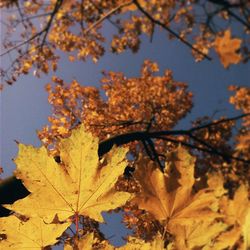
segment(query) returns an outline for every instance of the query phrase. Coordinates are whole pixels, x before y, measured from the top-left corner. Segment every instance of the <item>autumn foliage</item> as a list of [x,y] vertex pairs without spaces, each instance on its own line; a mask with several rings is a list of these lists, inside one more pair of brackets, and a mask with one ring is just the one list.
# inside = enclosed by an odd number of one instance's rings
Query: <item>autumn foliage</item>
[[[189,114],[193,106],[193,95],[188,89],[188,83],[176,81],[171,70],[167,69],[160,75],[158,63],[145,59],[138,77],[128,77],[122,72],[104,72],[99,87],[85,86],[75,79],[68,83],[54,75],[46,87],[52,111],[47,124],[37,133],[42,144],[40,148],[18,143],[19,152],[16,158],[15,181],[20,179],[29,194],[11,204],[2,204],[11,211],[8,216],[0,218],[0,249],[49,249],[56,244],[67,250],[97,249],[200,250],[250,250],[250,88],[243,86],[229,86],[232,95],[229,101],[243,114],[235,117],[222,117],[216,120],[206,116],[194,121],[190,128],[174,129],[180,120]],[[101,1],[53,0],[44,2],[39,0],[27,1],[5,0],[0,2],[0,7],[10,10],[16,8],[18,15],[9,16],[9,25],[3,43],[6,50],[1,56],[15,53],[10,67],[1,69],[2,83],[12,85],[21,74],[33,73],[37,78],[52,71],[56,72],[61,53],[66,53],[70,61],[91,59],[96,63],[107,49],[119,54],[128,49],[135,53],[139,50],[143,35],[147,35],[152,41],[156,27],[168,34],[169,39],[177,39],[190,49],[195,61],[211,60],[211,55],[216,54],[224,68],[228,68],[233,64],[247,63],[249,59],[249,34],[250,28],[249,1],[155,1],[135,0],[129,1],[109,0]],[[104,237],[99,225],[104,222],[102,212],[123,212],[123,225],[132,230],[124,246],[115,247]],[[108,40],[102,32],[103,21],[108,21],[118,30]],[[11,36],[15,33],[23,40],[19,43]],[[233,21],[241,28],[236,33]],[[11,32],[20,25],[24,27],[16,32]],[[220,25],[214,25],[215,19]]]
[[[96,62],[109,50],[117,54],[130,50],[135,53],[139,50],[143,34],[153,41],[155,30],[159,27],[163,32],[167,32],[169,39],[175,39],[179,40],[190,49],[196,61],[206,59],[211,60],[211,54],[213,50],[217,53],[224,67],[243,62],[249,61],[249,40],[248,36],[250,28],[249,13],[249,1],[217,1],[213,0],[205,1],[178,1],[174,0],[164,1],[156,1],[134,0],[129,1],[113,0],[89,0],[85,1],[77,0],[48,0],[45,5],[43,0],[24,1],[12,0],[1,0],[0,7],[16,9],[17,14],[8,16],[9,21],[7,31],[2,45],[6,50],[0,55],[6,55],[13,52],[11,67],[1,67],[1,74],[4,81],[8,84],[13,84],[21,74],[27,74],[32,71],[38,77],[51,71],[56,71],[60,55],[59,51],[66,52],[70,61],[91,59]],[[103,34],[102,23],[106,20],[110,22],[116,30],[110,39]],[[232,34],[233,30],[238,32],[242,38],[235,38]],[[16,41],[15,36],[22,37],[22,42]],[[236,20],[236,25],[232,25]]]
[[[166,165],[163,173],[154,162],[147,157],[139,153],[133,179],[138,189],[124,191],[118,190],[119,180],[126,166],[125,156],[128,149],[115,147],[99,161],[98,154],[98,139],[85,130],[84,125],[72,131],[72,136],[59,141],[60,159],[62,160],[58,164],[53,157],[48,155],[45,147],[35,148],[19,144],[19,153],[15,161],[17,165],[15,176],[23,181],[25,187],[32,193],[25,198],[17,201],[12,205],[4,205],[18,214],[0,219],[2,240],[1,245],[4,249],[13,248],[23,249],[28,248],[43,248],[57,242],[57,238],[74,222],[77,234],[72,238],[69,233],[64,233],[65,249],[116,249],[98,235],[87,231],[81,221],[85,217],[98,222],[104,222],[100,212],[122,207],[128,212],[125,218],[125,223],[134,227],[140,238],[129,238],[126,246],[117,249],[152,249],[156,243],[155,249],[191,249],[199,247],[203,249],[223,249],[237,245],[241,249],[249,248],[249,229],[250,203],[248,199],[248,187],[242,183],[235,193],[233,199],[229,199],[228,192],[223,186],[223,178],[222,174],[208,173],[205,181],[201,184],[199,178],[194,178],[195,157],[191,156],[184,148],[180,147],[170,153],[166,153]],[[151,223],[158,224],[154,229],[147,232],[151,234],[144,238],[137,226],[137,220],[144,220],[146,227],[152,227]],[[143,218],[141,214],[136,218],[137,211],[143,211],[149,216]],[[152,237],[150,243],[145,242],[148,237]],[[34,163],[30,169],[30,162]]]

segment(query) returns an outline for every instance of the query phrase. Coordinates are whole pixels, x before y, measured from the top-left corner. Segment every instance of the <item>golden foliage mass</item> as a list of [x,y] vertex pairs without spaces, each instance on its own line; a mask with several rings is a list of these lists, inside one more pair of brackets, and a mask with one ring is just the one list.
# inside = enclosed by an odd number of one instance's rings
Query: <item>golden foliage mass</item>
[[218,239],[214,244],[213,249],[222,249],[230,246],[231,248],[242,236],[244,240],[239,245],[239,249],[247,249],[250,245],[250,233],[249,220],[250,206],[250,202],[248,198],[248,191],[246,186],[241,185],[235,193],[233,200],[226,199],[226,197],[223,197],[220,202],[220,207],[221,211],[225,216],[225,220],[227,224],[232,226],[228,231],[221,234]]
[[[164,242],[161,235],[158,234],[154,239],[152,242],[146,242],[142,240],[137,239],[133,237],[129,237],[128,239],[128,243],[123,247],[117,248],[117,250],[152,250],[165,249],[164,246]],[[170,243],[166,249],[168,250],[172,250],[171,245]]]
[[107,97],[105,100],[101,97],[98,88],[82,86],[76,81],[68,85],[58,78],[53,76],[53,80],[56,84],[55,86],[51,84],[46,87],[49,94],[49,101],[53,108],[53,115],[49,117],[50,127],[46,126],[38,133],[39,137],[46,147],[51,147],[56,142],[56,138],[68,136],[72,127],[79,122],[84,122],[85,126],[102,140],[119,133],[123,133],[133,131],[144,131],[151,123],[151,130],[163,129],[169,129],[176,125],[179,120],[187,115],[192,106],[192,94],[187,89],[187,85],[181,82],[175,81],[170,70],[166,70],[163,76],[155,75],[159,70],[157,63],[146,60],[142,66],[140,77],[128,78],[121,73],[110,72],[105,74],[102,80],[102,87]]

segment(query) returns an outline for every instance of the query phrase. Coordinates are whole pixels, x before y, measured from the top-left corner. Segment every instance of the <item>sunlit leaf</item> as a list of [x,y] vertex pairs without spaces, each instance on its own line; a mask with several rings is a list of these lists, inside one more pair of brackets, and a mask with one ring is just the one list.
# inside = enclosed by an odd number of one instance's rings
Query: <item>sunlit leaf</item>
[[220,58],[221,62],[225,68],[229,67],[231,63],[232,64],[236,64],[240,62],[242,58],[241,56],[237,51],[240,47],[242,40],[237,38],[232,39],[231,36],[231,30],[229,29],[225,31],[223,36],[217,36],[214,43],[214,47]]
[[16,160],[17,168],[15,175],[22,180],[25,186],[32,194],[23,199],[16,202],[12,205],[5,206],[26,216],[39,216],[43,218],[48,222],[51,222],[56,214],[61,222],[71,216],[86,215],[98,221],[104,221],[100,212],[115,208],[124,204],[129,199],[130,194],[122,192],[116,192],[113,187],[117,179],[123,172],[126,165],[125,156],[128,149],[120,148],[113,148],[110,153],[105,158],[106,165],[103,167],[99,167],[98,146],[98,139],[94,137],[89,133],[85,131],[83,125],[77,129],[73,131],[70,137],[62,140],[60,143],[60,155],[61,163],[57,163],[53,157],[48,156],[47,151],[44,147],[38,148],[34,148],[31,146],[19,145],[19,152]]
[[9,249],[14,249],[19,250],[26,249],[43,249],[47,246],[55,244],[58,240],[56,239],[70,226],[70,222],[66,223],[56,224],[46,224],[41,218],[37,217],[28,219],[28,221],[22,221],[13,215],[8,217],[0,218],[0,249],[6,250]]
[[[188,244],[195,246],[201,246],[210,240],[226,227],[223,223],[216,223],[216,219],[223,217],[217,212],[219,199],[226,191],[222,188],[221,178],[213,177],[216,179],[209,183],[210,187],[202,189],[195,193],[193,191],[193,187],[195,183],[194,172],[194,166],[195,160],[183,147],[174,152],[169,155],[169,163],[167,164],[165,173],[162,173],[159,169],[155,169],[147,166],[147,171],[138,169],[135,175],[142,187],[142,192],[131,201],[138,204],[139,208],[149,211],[158,220],[164,225],[169,232],[183,240],[182,248],[185,242],[188,250]],[[205,233],[208,229],[209,233]],[[197,230],[199,227],[201,231]]]

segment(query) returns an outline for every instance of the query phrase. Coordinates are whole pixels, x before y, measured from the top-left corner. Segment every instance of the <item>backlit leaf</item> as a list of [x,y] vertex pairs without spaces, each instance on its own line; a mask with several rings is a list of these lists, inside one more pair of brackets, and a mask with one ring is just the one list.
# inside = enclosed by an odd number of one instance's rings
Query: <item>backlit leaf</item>
[[177,249],[192,249],[188,246],[203,246],[214,237],[222,230],[226,228],[225,224],[221,223],[217,223],[215,219],[223,217],[217,212],[218,208],[219,196],[223,195],[225,191],[222,187],[221,178],[211,176],[210,179],[215,178],[215,180],[209,182],[210,187],[202,189],[195,193],[193,191],[193,187],[195,183],[194,172],[194,166],[195,160],[184,148],[180,148],[169,155],[169,162],[166,166],[166,170],[163,174],[159,169],[146,166],[147,171],[141,168],[137,170],[136,177],[142,186],[142,190],[140,194],[131,201],[138,204],[139,208],[147,210],[158,220],[164,225],[167,231],[176,236],[180,240],[175,240],[182,246]]
[[38,217],[34,218],[31,218],[24,222],[17,218],[17,217],[13,215],[8,217],[0,218],[0,249],[14,249],[18,250],[27,249],[44,249],[44,247],[55,244],[58,240],[57,239],[70,225],[70,223],[54,224],[46,224],[42,219]]
[[240,62],[242,57],[241,56],[241,55],[237,53],[237,51],[240,47],[242,40],[237,38],[231,39],[231,32],[230,30],[226,30],[223,36],[217,36],[214,43],[214,47],[220,58],[221,62],[225,68],[227,68],[231,65],[229,64],[236,64]]
[[113,148],[104,160],[107,164],[103,167],[99,167],[98,150],[98,139],[94,137],[89,133],[85,131],[83,126],[73,131],[70,137],[62,140],[59,146],[61,163],[57,163],[53,157],[48,156],[46,149],[44,147],[36,148],[19,144],[19,153],[16,161],[17,167],[16,176],[23,181],[24,185],[32,194],[23,199],[16,202],[12,205],[6,205],[6,207],[25,215],[30,216],[40,216],[50,223],[57,214],[59,221],[65,220],[71,216],[86,215],[98,221],[103,221],[101,214],[102,211],[113,209],[122,205],[129,199],[130,194],[123,192],[116,192],[113,187],[119,176],[123,173],[126,163],[124,160],[127,150],[123,148]]

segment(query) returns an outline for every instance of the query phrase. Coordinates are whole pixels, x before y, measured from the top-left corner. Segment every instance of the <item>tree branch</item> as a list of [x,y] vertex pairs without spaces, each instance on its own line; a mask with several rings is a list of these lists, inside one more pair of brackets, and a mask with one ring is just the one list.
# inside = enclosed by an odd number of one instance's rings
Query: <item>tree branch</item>
[[158,25],[167,31],[182,42],[183,43],[193,50],[195,51],[204,57],[209,60],[212,60],[212,58],[205,54],[201,51],[193,46],[193,45],[183,38],[177,33],[165,25],[165,24],[151,16],[139,3],[137,0],[133,0],[133,2],[142,13],[152,22]]
[[27,43],[31,42],[32,41],[37,37],[41,35],[42,35],[45,30],[44,28],[43,30],[42,30],[39,32],[33,35],[33,36],[22,42],[13,47],[12,47],[6,51],[1,54],[0,53],[0,57],[5,55],[13,51],[14,50],[19,48]]
[[227,1],[223,0],[207,0],[210,2],[217,5],[222,6],[224,7],[220,10],[218,11],[227,11],[229,15],[236,19],[236,20],[242,24],[248,29],[250,30],[250,24],[248,23],[236,14],[229,9],[236,8],[243,8],[243,9],[247,7],[244,3],[240,2],[241,3],[231,3]]
[[237,116],[229,118],[218,120],[220,121],[213,122],[203,125],[195,127],[189,130],[191,132],[192,132],[203,129],[218,125],[222,123],[224,123],[232,121],[240,120],[240,119],[245,117],[250,116],[250,113],[245,113],[247,114],[244,114]]
[[[184,135],[189,137],[197,141],[201,142],[201,140],[193,136],[193,132],[204,129],[221,124],[226,122],[238,120],[242,118],[250,115],[250,114],[242,115],[214,122],[186,130],[157,131],[156,132],[142,131],[137,131],[119,135],[110,138],[99,143],[98,154],[100,158],[105,154],[109,152],[114,145],[119,146],[135,141],[149,142],[152,144],[146,145],[146,149],[146,150],[150,150],[147,146],[150,146],[151,155],[158,163],[161,167],[161,164],[158,157],[157,152],[153,150],[152,146],[154,147],[152,139],[159,139],[175,143],[178,143],[187,147],[211,154],[216,155],[221,157],[225,160],[232,160],[239,161],[250,164],[250,160],[247,160],[223,153],[219,151],[215,148],[210,145],[208,146],[203,143],[207,148],[197,146],[193,144],[177,140],[168,136]],[[17,179],[14,175],[0,182],[0,204],[11,203],[15,201],[28,195],[29,193],[23,185],[21,181]],[[0,217],[8,215],[9,211],[5,209],[0,206]]]
[[106,19],[107,19],[113,14],[120,9],[133,3],[133,1],[128,1],[130,2],[126,2],[119,5],[112,9],[106,13],[98,20],[87,28],[84,32],[84,34],[87,34],[93,29],[101,23]]
[[[96,2],[90,1],[94,7],[98,10],[99,14],[102,14],[100,15],[104,14],[102,8],[99,7],[98,4],[94,3]],[[107,19],[111,24],[119,30],[122,28],[116,23],[112,20],[110,16],[108,16]]]
[[49,31],[52,24],[53,20],[55,16],[62,4],[64,0],[57,0],[51,15],[49,20],[44,30],[45,33],[41,44],[41,48],[43,46],[45,42]]
[[227,11],[229,15],[233,17],[239,22],[243,25],[249,30],[250,30],[250,24],[248,23],[233,12],[232,11],[228,9]]
[[56,4],[55,5],[54,9],[51,14],[50,18],[47,24],[43,29],[32,36],[26,40],[9,49],[1,54],[0,53],[0,57],[5,55],[13,51],[14,50],[19,48],[28,43],[32,41],[36,38],[40,36],[44,33],[45,33],[44,38],[43,36],[43,40],[41,44],[42,47],[45,41],[50,28],[55,15],[58,11],[64,0],[57,0]]
[[[211,151],[208,151],[213,154],[215,154],[223,158],[226,162],[230,162],[230,160],[231,160],[233,156],[230,157],[230,155],[226,154],[223,152],[223,153],[219,151],[214,147],[206,142],[207,141],[202,140],[191,134],[190,133],[189,137],[200,144],[204,146]],[[199,148],[200,151],[203,151],[202,148]],[[196,145],[193,145],[193,147],[196,147]]]

